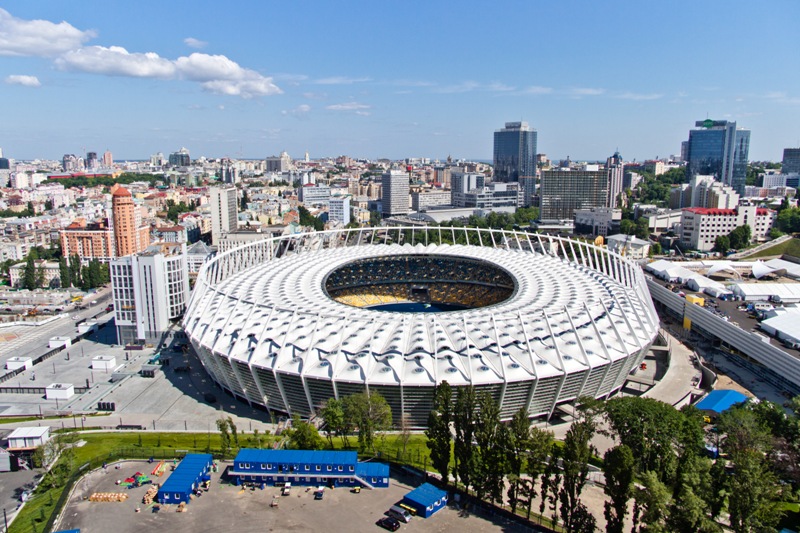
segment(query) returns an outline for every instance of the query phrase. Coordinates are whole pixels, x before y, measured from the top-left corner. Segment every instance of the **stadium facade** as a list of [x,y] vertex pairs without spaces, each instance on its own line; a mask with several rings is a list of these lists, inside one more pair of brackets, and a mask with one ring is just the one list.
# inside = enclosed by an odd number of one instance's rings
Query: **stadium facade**
[[[473,385],[478,393],[488,392],[500,403],[502,418],[508,419],[523,406],[531,416],[550,416],[559,404],[573,402],[578,396],[606,397],[622,387],[628,374],[637,369],[658,334],[658,319],[640,267],[624,257],[582,241],[521,232],[459,228],[406,227],[335,230],[264,239],[223,253],[208,261],[200,273],[184,319],[186,333],[207,371],[221,387],[249,403],[289,414],[314,415],[329,398],[376,390],[390,403],[396,423],[405,413],[414,426],[425,426],[435,385],[446,379],[454,388]],[[397,312],[409,305],[422,306],[422,312]]]

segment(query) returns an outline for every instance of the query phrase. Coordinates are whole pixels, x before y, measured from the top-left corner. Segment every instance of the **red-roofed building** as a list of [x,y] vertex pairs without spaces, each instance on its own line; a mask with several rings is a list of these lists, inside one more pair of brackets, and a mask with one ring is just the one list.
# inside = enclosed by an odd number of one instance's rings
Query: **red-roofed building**
[[763,240],[771,228],[775,218],[775,212],[770,210],[753,206],[739,206],[735,209],[721,209],[696,207],[683,209],[680,226],[680,238],[683,245],[691,249],[701,251],[711,251],[714,247],[717,237],[727,235],[737,227],[747,225],[751,227],[752,240]]

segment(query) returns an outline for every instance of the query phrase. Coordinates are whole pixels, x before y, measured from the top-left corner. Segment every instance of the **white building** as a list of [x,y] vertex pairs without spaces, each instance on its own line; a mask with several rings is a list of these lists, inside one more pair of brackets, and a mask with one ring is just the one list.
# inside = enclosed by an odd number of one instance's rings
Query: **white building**
[[308,184],[299,188],[299,200],[306,205],[328,205],[331,198],[331,189],[327,185],[319,184],[314,185]]
[[424,211],[431,207],[447,205],[451,205],[451,192],[447,190],[438,190],[434,191],[415,192],[411,193],[411,202],[412,210],[416,212]]
[[7,450],[18,450],[33,449],[44,444],[50,440],[50,426],[38,426],[36,427],[27,427],[15,429],[7,438],[8,443]]
[[398,170],[390,170],[382,175],[382,214],[384,218],[399,215],[405,215],[409,213],[409,177],[404,171]]
[[330,199],[329,204],[329,221],[336,221],[341,222],[344,226],[350,223],[350,197],[335,197]]
[[727,235],[737,227],[748,224],[751,228],[751,235],[753,240],[764,239],[772,226],[775,215],[774,211],[754,206],[739,206],[735,209],[691,208],[682,210],[680,229],[680,240],[686,246],[697,251],[711,251],[714,247],[716,238],[723,235]]
[[143,252],[113,260],[110,266],[118,344],[126,344],[139,341],[154,341],[170,326],[170,322],[180,317],[185,310],[189,295],[189,285],[185,243],[161,243],[150,246]]
[[234,187],[215,187],[210,190],[211,201],[212,229],[212,245],[217,246],[222,234],[237,230],[238,224],[237,220],[238,214],[237,189]]
[[648,221],[648,228],[651,233],[659,234],[670,230],[680,223],[682,215],[682,210],[678,209],[672,210],[664,210],[654,213],[645,215]]
[[643,259],[648,257],[650,248],[650,242],[631,235],[619,234],[607,237],[607,246],[608,250],[619,254],[634,260]]
[[622,213],[620,209],[614,209],[606,207],[597,207],[588,209],[579,209],[575,210],[574,224],[576,233],[589,233],[596,236],[604,236],[608,235],[609,229],[615,224],[618,226],[622,218]]

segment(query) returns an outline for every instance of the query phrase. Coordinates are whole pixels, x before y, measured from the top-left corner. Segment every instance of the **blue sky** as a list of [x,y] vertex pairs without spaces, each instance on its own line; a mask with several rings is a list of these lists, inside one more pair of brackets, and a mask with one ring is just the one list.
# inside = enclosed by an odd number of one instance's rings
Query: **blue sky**
[[797,38],[800,1],[653,2],[589,1],[406,1],[402,2],[308,1],[82,1],[78,2],[6,0],[0,7],[0,146],[10,158],[59,158],[65,153],[111,150],[116,159],[141,159],[187,147],[193,156],[261,158],[285,150],[298,159],[308,149],[312,158],[345,154],[357,157],[412,157],[492,159],[492,132],[508,121],[525,120],[539,131],[539,150],[552,158],[603,159],[618,149],[627,160],[677,154],[695,120],[707,118],[734,120],[752,131],[750,159],[780,160],[783,148],[800,146],[800,42]]

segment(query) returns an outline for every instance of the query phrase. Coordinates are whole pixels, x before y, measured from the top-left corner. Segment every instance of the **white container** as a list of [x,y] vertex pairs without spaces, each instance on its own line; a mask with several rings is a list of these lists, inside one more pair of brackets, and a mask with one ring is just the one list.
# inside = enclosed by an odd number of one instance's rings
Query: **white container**
[[73,385],[66,383],[53,383],[46,387],[46,399],[51,400],[66,400],[70,398],[75,394]]

